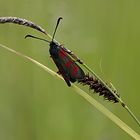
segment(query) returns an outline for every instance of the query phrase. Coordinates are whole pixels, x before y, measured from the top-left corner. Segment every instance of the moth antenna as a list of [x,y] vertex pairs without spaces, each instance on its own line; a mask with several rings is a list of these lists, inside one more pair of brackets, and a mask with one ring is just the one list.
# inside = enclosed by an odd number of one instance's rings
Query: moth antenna
[[61,17],[59,17],[57,21],[57,23],[52,37],[52,40],[53,42],[57,29],[61,19],[64,19]]
[[34,36],[30,35],[26,35],[25,38],[25,39],[29,37],[32,38],[39,39],[37,40],[42,40],[49,43],[51,42],[45,39]]

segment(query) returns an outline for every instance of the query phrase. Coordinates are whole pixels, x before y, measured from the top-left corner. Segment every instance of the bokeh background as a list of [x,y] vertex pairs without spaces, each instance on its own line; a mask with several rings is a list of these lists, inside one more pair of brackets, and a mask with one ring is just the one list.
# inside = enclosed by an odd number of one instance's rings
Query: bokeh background
[[[107,82],[112,82],[124,100],[140,120],[140,106],[139,102],[140,96],[140,15],[140,0],[90,0],[86,1],[76,0],[58,0],[60,1],[52,0],[25,0],[21,1],[17,0],[0,0],[0,16],[15,16],[27,19],[33,21],[43,27],[52,35],[58,16],[62,16],[63,18],[56,35],[56,39],[68,48],[72,50],[81,58],[99,75]],[[0,49],[0,140],[74,140],[119,140],[131,140],[132,138],[119,128],[81,97],[75,93],[72,89],[67,87],[66,83],[51,76],[39,67],[24,59],[1,48]],[[50,57],[48,50],[49,48],[47,43],[32,39],[24,39],[25,34],[31,34],[48,39],[46,36],[32,29],[25,27],[12,24],[0,24],[0,43],[29,56],[44,64],[55,71],[57,71],[56,67]],[[113,112],[139,133],[139,127],[119,104],[113,104],[94,94],[94,98],[95,98]],[[83,88],[88,91],[88,88]]]

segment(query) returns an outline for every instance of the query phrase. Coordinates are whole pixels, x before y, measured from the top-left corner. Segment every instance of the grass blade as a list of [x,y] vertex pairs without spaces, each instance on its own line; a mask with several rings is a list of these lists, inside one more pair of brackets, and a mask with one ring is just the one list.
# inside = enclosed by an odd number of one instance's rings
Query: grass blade
[[[118,126],[128,134],[132,137],[137,140],[140,140],[140,135],[137,133],[131,128],[121,120],[115,115],[102,105],[87,93],[85,92],[81,89],[73,84],[72,83],[71,89],[72,87],[74,91],[75,91],[87,101],[98,110],[101,112],[107,117],[111,120]],[[53,76],[58,78],[62,80],[64,79],[59,75],[47,67],[35,60],[23,54],[16,51],[1,44],[0,43],[0,47],[5,49],[13,53],[30,61],[37,65],[46,71]]]

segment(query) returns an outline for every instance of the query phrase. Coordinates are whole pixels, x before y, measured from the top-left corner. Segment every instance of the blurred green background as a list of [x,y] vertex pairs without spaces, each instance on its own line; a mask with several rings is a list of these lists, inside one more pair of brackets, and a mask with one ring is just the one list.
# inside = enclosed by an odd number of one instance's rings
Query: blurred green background
[[[43,27],[52,35],[56,21],[59,16],[62,16],[63,18],[56,35],[56,39],[68,48],[72,50],[83,60],[99,75],[107,82],[112,82],[124,100],[140,120],[139,98],[140,100],[140,62],[139,64],[140,56],[140,0],[93,0],[83,1],[79,0],[75,1],[61,0],[57,1],[51,0],[26,0],[22,1],[16,0],[5,0],[0,2],[0,16],[15,16],[27,19],[33,21]],[[1,48],[0,49],[0,140],[79,140],[119,140],[129,140],[133,139],[115,125],[76,93],[63,82],[51,76],[39,67],[24,59]],[[30,34],[42,37],[47,37],[42,34],[32,29],[25,27],[12,24],[0,24],[0,43],[29,56],[35,59],[56,71],[58,70],[50,58],[48,50],[49,48],[47,43],[32,39],[25,40],[24,37],[26,34]],[[117,115],[129,125],[139,133],[139,127],[119,104],[114,104],[107,101],[95,94],[94,97]]]

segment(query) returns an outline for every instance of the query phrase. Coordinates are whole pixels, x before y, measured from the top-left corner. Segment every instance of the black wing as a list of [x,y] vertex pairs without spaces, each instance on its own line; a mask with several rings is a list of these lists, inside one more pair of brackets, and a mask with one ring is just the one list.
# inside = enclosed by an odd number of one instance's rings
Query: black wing
[[64,68],[60,60],[52,57],[52,58],[58,69],[60,74],[61,74],[64,79],[69,87],[71,86],[70,82],[70,78],[69,75]]

